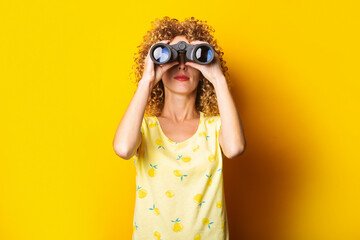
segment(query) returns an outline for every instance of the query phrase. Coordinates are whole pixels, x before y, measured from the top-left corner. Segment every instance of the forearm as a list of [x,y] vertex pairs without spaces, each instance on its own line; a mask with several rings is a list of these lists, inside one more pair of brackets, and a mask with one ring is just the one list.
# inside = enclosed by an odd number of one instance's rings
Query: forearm
[[119,124],[117,128],[113,142],[113,147],[116,153],[121,157],[126,158],[135,153],[140,142],[141,138],[141,132],[140,132],[142,121],[147,103],[149,95],[151,91],[151,85],[149,81],[144,79],[140,80],[136,91]]
[[221,146],[224,153],[227,157],[229,156],[231,157],[239,155],[244,149],[246,144],[242,124],[241,119],[238,112],[234,101],[229,90],[225,77],[223,75],[218,77],[213,83],[216,93],[220,115],[221,121],[221,127],[219,137]]

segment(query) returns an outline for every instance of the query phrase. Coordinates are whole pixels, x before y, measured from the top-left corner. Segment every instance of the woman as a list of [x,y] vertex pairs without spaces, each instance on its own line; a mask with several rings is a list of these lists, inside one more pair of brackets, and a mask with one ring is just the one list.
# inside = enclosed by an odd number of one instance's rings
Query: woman
[[[177,19],[164,18],[155,21],[155,26],[145,37],[136,59],[138,87],[117,129],[113,144],[116,154],[124,159],[133,159],[136,169],[136,200],[133,227],[133,239],[205,239],[224,240],[229,239],[225,198],[223,188],[222,153],[228,158],[234,158],[242,153],[246,145],[241,121],[228,87],[227,69],[222,58],[223,53],[211,34],[212,29],[205,23],[192,18],[180,23]],[[205,65],[184,61],[184,55],[180,53],[178,61],[156,66],[149,56],[149,49],[158,42],[174,45],[180,40],[190,44],[208,43],[215,49],[215,58],[211,64]]]

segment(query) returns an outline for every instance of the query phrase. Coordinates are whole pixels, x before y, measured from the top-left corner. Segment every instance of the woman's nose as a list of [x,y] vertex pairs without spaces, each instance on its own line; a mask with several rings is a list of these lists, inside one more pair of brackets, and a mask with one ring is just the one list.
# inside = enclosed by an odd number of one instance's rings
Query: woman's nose
[[178,68],[179,70],[184,69],[186,69],[187,66],[185,64],[185,55],[184,53],[180,53],[179,56],[179,63]]

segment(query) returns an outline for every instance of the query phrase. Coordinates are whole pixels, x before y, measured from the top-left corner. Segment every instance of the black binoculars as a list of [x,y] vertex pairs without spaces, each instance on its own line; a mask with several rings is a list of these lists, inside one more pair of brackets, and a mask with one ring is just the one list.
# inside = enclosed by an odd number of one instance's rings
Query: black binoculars
[[152,60],[155,64],[165,64],[174,61],[178,59],[180,53],[185,53],[185,62],[190,61],[195,62],[199,64],[205,65],[206,64],[210,64],[214,58],[215,54],[213,47],[206,43],[203,43],[195,45],[188,44],[183,41],[179,41],[178,43],[170,45],[163,43],[157,43],[151,47],[150,52],[150,56]]

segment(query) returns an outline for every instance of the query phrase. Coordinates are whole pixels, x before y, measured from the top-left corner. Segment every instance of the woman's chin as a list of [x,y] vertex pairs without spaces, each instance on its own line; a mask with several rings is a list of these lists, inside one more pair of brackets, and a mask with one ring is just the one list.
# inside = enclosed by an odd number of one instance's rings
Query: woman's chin
[[192,93],[192,92],[196,90],[196,89],[197,88],[193,89],[189,86],[177,86],[171,89],[168,89],[172,92],[177,94],[188,95]]

